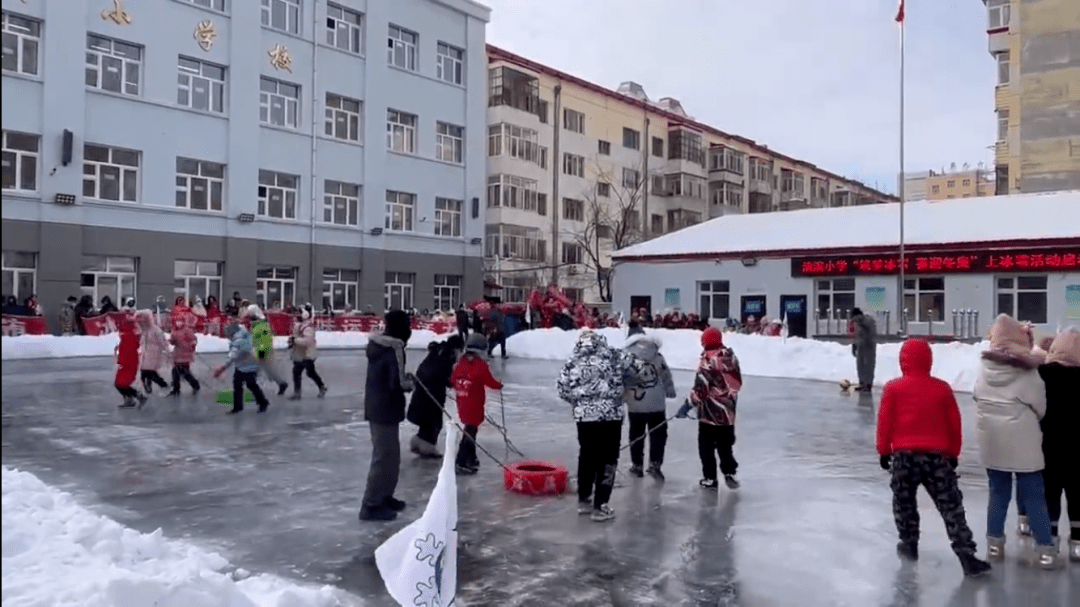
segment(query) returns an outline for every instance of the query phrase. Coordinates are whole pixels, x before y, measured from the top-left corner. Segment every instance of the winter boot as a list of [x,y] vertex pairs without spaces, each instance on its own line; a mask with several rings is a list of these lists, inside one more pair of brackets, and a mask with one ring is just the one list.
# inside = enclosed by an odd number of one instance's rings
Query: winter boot
[[658,481],[664,481],[665,477],[660,468],[660,464],[651,464],[648,470],[648,474]]
[[595,522],[604,522],[609,521],[615,518],[615,513],[609,506],[605,504],[594,509],[591,515],[591,520]]
[[735,490],[739,488],[740,484],[733,474],[729,474],[724,476],[726,485],[730,490]]
[[1005,554],[1005,537],[999,537],[987,536],[987,559],[990,561],[1000,561],[1004,560]]
[[399,512],[403,511],[406,507],[406,503],[404,501],[391,497],[389,497],[385,500],[384,505],[385,507],[395,512]]
[[631,475],[639,478],[643,477],[644,474],[642,466],[634,464],[636,465],[632,465],[629,471]]
[[478,471],[478,469],[470,467],[466,465],[458,464],[460,465],[456,465],[456,474],[466,476],[475,475]]
[[1051,545],[1037,545],[1031,548],[1025,549],[1020,558],[1022,562],[1034,567],[1037,567],[1044,570],[1054,570],[1062,567],[1064,562],[1058,553],[1058,547],[1055,543]]
[[324,398],[327,392],[327,389],[325,385],[319,388],[319,392],[317,396],[319,398]]
[[141,409],[145,405],[148,399],[147,395],[140,394],[136,396],[138,403],[136,408]]
[[1070,540],[1068,543],[1068,550],[1069,560],[1073,562],[1080,562],[1080,540]]
[[968,577],[975,577],[983,575],[989,572],[991,568],[991,564],[985,561],[978,559],[974,554],[966,553],[958,556],[965,576]]
[[179,388],[173,388],[168,394],[169,397],[178,397],[180,396],[180,392]]
[[278,384],[278,391],[277,395],[280,396],[284,395],[288,388],[288,384],[284,382]]
[[897,552],[898,556],[904,559],[912,561],[918,561],[918,550],[917,543],[909,543],[901,541],[897,545]]
[[301,400],[301,395],[300,391],[294,391],[288,398],[288,400],[292,401],[296,401]]
[[365,506],[360,510],[359,517],[360,521],[394,521],[397,517],[398,513],[384,506],[376,508],[372,508]]
[[117,407],[123,409],[135,408],[136,402],[134,398],[127,395],[124,399],[123,403]]
[[1017,532],[1020,537],[1031,537],[1032,534],[1028,519],[1026,515],[1019,515],[1018,518],[1018,525]]
[[589,515],[593,513],[593,508],[592,501],[587,499],[588,500],[579,500],[577,510],[579,515]]
[[717,479],[713,478],[703,478],[699,483],[700,486],[707,489],[718,489],[718,483]]

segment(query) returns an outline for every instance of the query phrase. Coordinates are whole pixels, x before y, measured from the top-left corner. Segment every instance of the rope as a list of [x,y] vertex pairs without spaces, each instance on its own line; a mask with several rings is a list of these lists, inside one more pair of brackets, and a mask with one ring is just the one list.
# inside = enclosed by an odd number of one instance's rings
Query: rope
[[[463,436],[466,436],[465,430],[462,424],[449,413],[423,382],[414,376],[414,381],[440,409],[449,420],[453,424],[461,431]],[[474,438],[473,441],[476,447],[498,465],[505,470],[517,474],[516,472],[512,470],[502,461],[501,461],[485,448]]]
[[654,431],[667,424],[678,416],[678,412],[666,419],[661,423],[653,427],[647,428],[646,433],[630,442],[625,446],[620,447],[620,452],[630,448],[638,442],[642,441]]

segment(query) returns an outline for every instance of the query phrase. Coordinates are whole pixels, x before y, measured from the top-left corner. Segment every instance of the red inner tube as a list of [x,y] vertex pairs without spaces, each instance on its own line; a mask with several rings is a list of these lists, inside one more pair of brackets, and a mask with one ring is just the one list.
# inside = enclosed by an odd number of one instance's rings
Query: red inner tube
[[558,495],[564,493],[567,487],[568,471],[563,465],[540,461],[523,461],[508,465],[504,472],[504,485],[506,490],[527,495]]

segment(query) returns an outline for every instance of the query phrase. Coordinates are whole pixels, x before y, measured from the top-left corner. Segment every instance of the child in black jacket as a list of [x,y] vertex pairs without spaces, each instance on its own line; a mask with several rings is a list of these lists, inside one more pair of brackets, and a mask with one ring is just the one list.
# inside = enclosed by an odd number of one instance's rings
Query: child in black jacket
[[455,364],[464,348],[464,343],[460,335],[453,335],[444,342],[433,342],[429,344],[427,357],[420,363],[416,373],[416,380],[419,385],[412,395],[407,414],[407,420],[419,427],[417,433],[410,441],[411,451],[421,456],[437,458],[442,456],[437,449],[438,437],[443,427],[444,407],[448,389],[451,385],[450,378]]

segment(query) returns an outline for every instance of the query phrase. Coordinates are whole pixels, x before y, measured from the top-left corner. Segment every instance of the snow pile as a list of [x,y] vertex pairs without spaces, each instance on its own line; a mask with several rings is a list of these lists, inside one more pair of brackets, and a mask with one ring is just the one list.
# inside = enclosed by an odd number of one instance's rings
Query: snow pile
[[160,530],[145,535],[80,507],[69,494],[50,487],[31,474],[2,467],[2,579],[4,607],[225,607],[342,607],[359,604],[359,600],[329,586],[305,588],[272,576],[262,575],[235,582],[243,570],[228,575],[229,563],[221,556],[184,543],[163,538]]
[[[724,342],[736,352],[744,374],[755,376],[837,381],[844,379],[857,380],[855,364],[850,345],[797,338],[782,339],[775,337],[724,333]],[[934,357],[933,374],[950,383],[955,390],[971,392],[978,372],[981,353],[989,344],[942,343],[932,345]],[[562,331],[555,328],[518,333],[508,340],[508,354],[519,357],[558,360],[568,359],[581,331]],[[662,343],[661,351],[672,368],[686,370],[696,369],[701,351],[699,331],[687,330],[648,329],[648,334],[659,338]],[[899,342],[878,345],[875,384],[882,384],[900,375],[899,362]],[[622,347],[627,339],[625,329],[598,329],[613,347]]]

